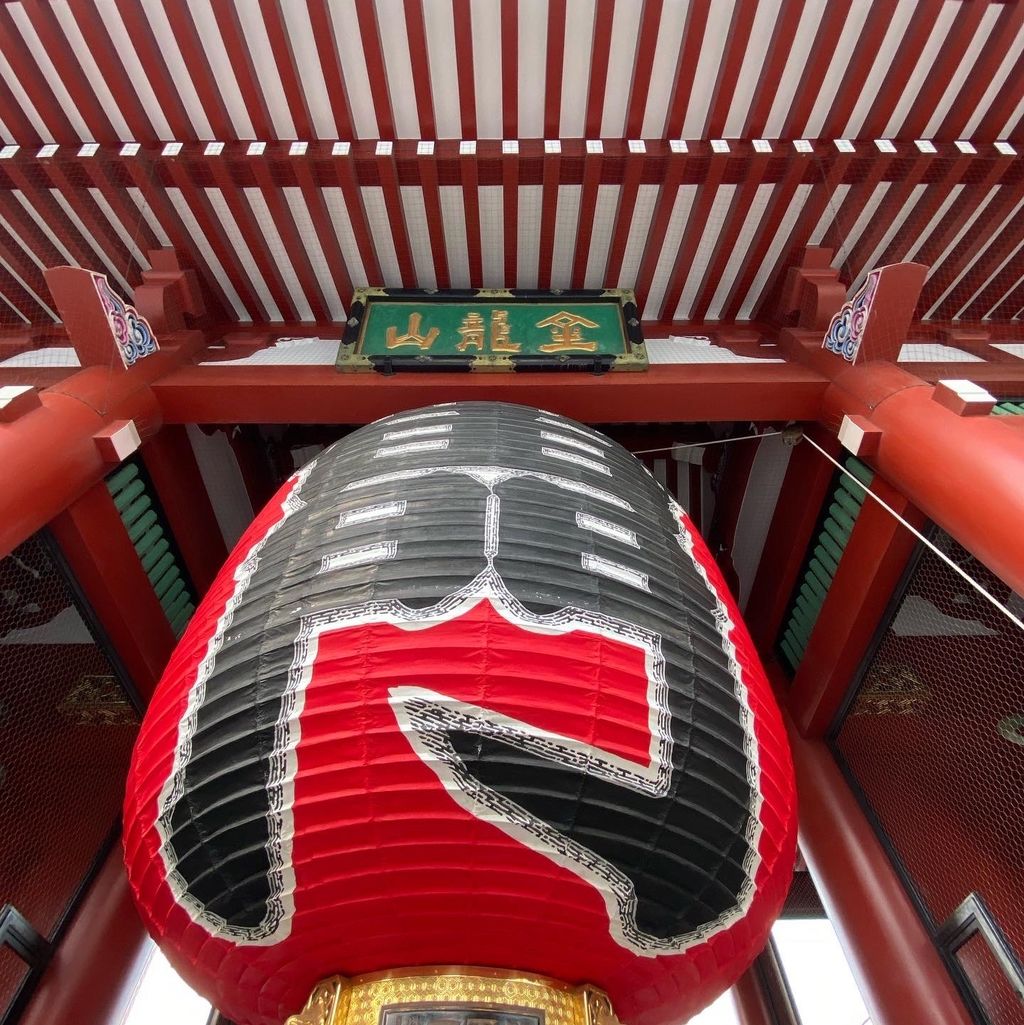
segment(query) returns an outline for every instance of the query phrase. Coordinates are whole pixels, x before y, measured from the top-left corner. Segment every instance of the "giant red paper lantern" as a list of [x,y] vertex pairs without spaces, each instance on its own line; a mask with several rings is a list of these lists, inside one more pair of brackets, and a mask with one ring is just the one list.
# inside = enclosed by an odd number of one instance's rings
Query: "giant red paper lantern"
[[140,731],[128,786],[125,843],[129,877],[147,926],[182,975],[239,1025],[279,1025],[324,977],[435,964],[493,966],[600,986],[628,1025],[681,1023],[731,984],[760,950],[787,891],[796,847],[794,782],[783,726],[741,618],[705,545],[682,511],[635,457],[597,432],[554,414],[498,403],[457,403],[396,415],[361,429],[329,449],[289,480],[245,533],[199,608],[166,669]]

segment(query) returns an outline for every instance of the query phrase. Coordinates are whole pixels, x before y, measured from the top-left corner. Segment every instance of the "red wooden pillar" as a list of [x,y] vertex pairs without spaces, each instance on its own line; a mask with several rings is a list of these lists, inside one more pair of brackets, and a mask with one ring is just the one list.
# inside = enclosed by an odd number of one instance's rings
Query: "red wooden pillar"
[[[96,483],[116,465],[106,447],[104,435],[119,428],[133,430],[143,443],[154,435],[162,423],[162,413],[150,386],[168,371],[179,366],[206,343],[202,331],[174,330],[162,340],[162,348],[139,359],[128,369],[123,365],[114,325],[137,315],[133,307],[124,305],[115,318],[100,297],[95,276],[82,268],[58,267],[45,271],[46,282],[84,369],[39,393],[39,406],[0,426],[0,555],[9,552]],[[155,329],[182,327],[181,309],[194,314],[201,309],[192,273],[173,268],[173,259],[165,253],[155,264],[143,293],[143,313],[152,317]]]
[[197,598],[202,598],[228,554],[185,427],[178,425],[166,425],[141,450],[144,463],[156,489],[163,510],[197,592]]
[[0,555],[10,551],[83,494],[115,467],[96,444],[96,435],[120,421],[132,421],[142,440],[149,438],[159,426],[161,415],[144,376],[158,360],[165,369],[170,358],[159,353],[140,362],[146,365],[127,372],[109,372],[97,367],[89,367],[39,394],[41,406],[0,428]]
[[700,463],[688,463],[688,481],[689,513],[697,529],[702,532],[703,518],[703,469]]
[[677,498],[679,491],[679,463],[673,456],[671,452],[669,452],[665,461],[666,465],[666,477],[665,488],[673,498]]
[[129,537],[105,483],[99,482],[71,504],[50,523],[50,527],[73,574],[142,698],[149,699],[175,643],[170,625]]
[[[918,540],[904,525],[872,499],[865,499],[787,696],[788,708],[803,735],[822,738],[835,718]],[[876,477],[871,489],[920,530],[925,520],[898,491]]]
[[717,493],[714,512],[708,536],[710,547],[733,593],[738,593],[738,579],[732,557],[737,526],[751,472],[760,444],[759,440],[751,439],[735,442],[727,446],[728,451],[724,455],[724,466]]
[[144,968],[141,955],[146,939],[146,933],[133,903],[118,843],[111,852],[90,887],[60,943],[20,1021],[20,1025],[52,1025],[61,1021],[78,1025],[109,1025],[120,1020],[126,993],[134,989]]
[[775,1016],[767,1002],[755,962],[733,986],[732,992],[740,1025],[777,1025]]
[[257,428],[245,424],[224,428],[226,436],[234,454],[253,509],[258,511],[270,500],[280,485],[280,481],[276,480],[272,472],[265,445],[261,444]]
[[[796,446],[789,462],[747,605],[745,619],[757,646],[764,652],[770,651],[776,639],[833,475],[834,467],[809,444],[801,443]],[[825,448],[837,451],[837,441],[819,428],[810,428],[808,434]]]
[[1024,508],[1024,433],[1003,423],[1008,417],[960,416],[933,399],[934,387],[890,364],[870,364],[840,373],[825,395],[824,418],[838,422],[844,414],[865,416],[881,432],[876,451],[865,459],[933,520],[969,550],[1018,593],[1024,593],[1024,534],[1019,525],[1019,511]]
[[786,714],[799,794],[799,843],[824,906],[844,948],[875,1025],[970,1025],[970,1018],[930,938],[915,911],[888,858],[840,772],[831,753],[822,741],[804,738]]

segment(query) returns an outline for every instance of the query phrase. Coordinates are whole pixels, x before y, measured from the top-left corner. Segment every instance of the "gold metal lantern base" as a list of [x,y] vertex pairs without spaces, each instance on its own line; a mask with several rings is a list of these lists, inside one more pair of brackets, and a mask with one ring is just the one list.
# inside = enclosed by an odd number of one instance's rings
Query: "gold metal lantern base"
[[337,976],[318,983],[302,1012],[289,1018],[285,1025],[619,1025],[606,994],[590,985],[572,986],[546,977],[485,968],[443,966],[373,973],[348,979]]

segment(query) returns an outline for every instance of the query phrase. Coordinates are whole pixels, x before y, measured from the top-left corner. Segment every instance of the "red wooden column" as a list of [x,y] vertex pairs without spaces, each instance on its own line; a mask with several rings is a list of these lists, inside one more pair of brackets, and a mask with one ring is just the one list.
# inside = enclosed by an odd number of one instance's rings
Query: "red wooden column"
[[875,1025],[970,1025],[970,1017],[891,864],[824,742],[803,737],[787,714],[787,722],[799,793],[799,842],[822,902],[840,939]]
[[271,470],[265,447],[261,442],[256,428],[248,424],[225,429],[226,435],[237,462],[253,510],[260,510],[275,493],[279,485]]
[[141,450],[143,461],[156,489],[160,502],[199,598],[205,593],[227,556],[227,551],[185,427],[178,425],[166,425]]
[[936,389],[893,365],[877,363],[851,369],[839,375],[826,393],[824,415],[838,422],[844,414],[861,415],[881,432],[876,453],[867,455],[866,461],[1018,593],[1024,593],[1024,534],[1019,525],[1019,515],[1024,506],[1024,433],[1003,423],[1004,417],[958,415],[932,398]]
[[732,557],[732,551],[735,541],[736,530],[751,471],[761,442],[755,438],[735,442],[727,446],[728,450],[724,455],[725,464],[718,490],[714,512],[708,536],[709,545],[733,593],[738,592],[738,579]]
[[[138,324],[138,311],[122,303],[121,313],[113,315],[100,299],[96,276],[82,268],[60,267],[48,269],[45,278],[84,369],[38,394],[39,405],[0,426],[0,554],[6,554],[94,485],[117,463],[110,455],[109,432],[124,429],[145,443],[160,427],[162,415],[150,384],[183,362],[205,344],[202,331],[179,330],[164,337],[161,349],[141,358],[127,369],[120,358],[114,324],[131,318]],[[157,326],[171,324],[189,292],[187,271],[157,273],[159,280],[150,282],[140,300]]]
[[732,988],[732,992],[740,1025],[777,1025],[776,1017],[768,1005],[755,963],[740,978]]
[[[873,499],[865,499],[786,699],[800,733],[812,737],[824,737],[841,705],[917,542],[913,534]],[[896,490],[877,477],[870,489],[920,530],[926,519]],[[827,460],[815,453],[827,466]]]
[[108,856],[98,875],[91,885],[20,1021],[20,1025],[53,1025],[58,1022],[73,1022],[77,1025],[108,1025],[119,1020],[125,1004],[125,996],[137,986],[145,966],[141,956],[147,936],[133,902],[122,861],[121,849],[118,843]]
[[[0,554],[6,554],[85,492],[117,465],[108,460],[95,441],[104,430],[130,421],[143,441],[159,426],[160,412],[145,379],[146,372],[156,368],[143,366],[128,372],[109,371],[92,366],[39,394],[41,406],[0,427]],[[166,370],[166,358],[161,353],[140,362],[153,364],[159,359]]]
[[[971,1020],[931,939],[828,747],[821,739],[842,700],[916,541],[907,530],[870,499],[866,499],[791,688],[776,665],[768,665],[786,719],[797,778],[800,847],[876,1025],[931,1023],[966,1025]],[[1024,507],[1024,438],[983,418],[960,418],[931,400],[932,388],[894,365],[910,324],[926,268],[902,264],[882,272],[872,302],[859,308],[857,365],[821,347],[821,334],[842,303],[837,281],[815,269],[812,262],[791,274],[784,308],[800,311],[800,328],[783,330],[779,342],[787,354],[833,379],[818,416],[823,426],[815,440],[834,455],[838,447],[834,432],[846,414],[863,418],[877,449],[859,455],[881,474],[872,487],[912,522],[929,515],[980,555],[996,544],[1002,551],[1001,568],[1018,567],[1024,583],[1024,535],[1011,542],[1006,535],[1017,526],[1008,509]],[[769,540],[748,609],[752,629],[764,652],[769,652],[834,467],[809,445],[794,455]],[[988,540],[984,535],[998,516],[1004,520]],[[783,541],[788,527],[795,535],[789,549]],[[808,490],[800,493],[800,472]]]
[[[839,311],[835,280],[806,264],[790,271],[782,310],[800,310],[799,328],[782,330],[778,344],[789,356],[833,379],[819,413],[820,422],[836,427],[848,416],[871,435],[871,447],[861,456],[931,519],[935,521],[1019,593],[1024,593],[1024,534],[1018,527],[1014,512],[1024,508],[1024,435],[1001,422],[1004,418],[962,414],[968,411],[934,401],[939,390],[895,365],[908,332],[928,269],[919,264],[898,264],[878,270],[873,291],[862,290]],[[826,350],[819,341],[819,332],[831,315],[846,317],[849,329],[843,346]]]
[[[747,604],[745,619],[755,642],[762,652],[770,651],[775,642],[822,506],[835,469],[809,444],[799,443],[791,456]],[[809,435],[827,449],[838,451],[837,441],[821,429],[809,428]]]
[[151,695],[175,643],[170,625],[136,552],[105,484],[100,482],[71,504],[50,523],[50,527],[73,574],[144,701]]

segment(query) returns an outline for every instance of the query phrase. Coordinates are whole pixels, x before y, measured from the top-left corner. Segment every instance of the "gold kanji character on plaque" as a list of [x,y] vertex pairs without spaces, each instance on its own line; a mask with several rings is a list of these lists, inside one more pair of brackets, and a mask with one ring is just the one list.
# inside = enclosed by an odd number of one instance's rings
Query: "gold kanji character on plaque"
[[475,347],[478,351],[482,351],[484,347],[485,327],[483,317],[479,312],[471,311],[465,315],[460,326],[457,330],[462,340],[458,342],[456,347],[458,351],[465,351],[471,347]]
[[430,328],[425,336],[420,334],[420,326],[422,318],[419,312],[409,314],[407,332],[399,336],[397,326],[388,326],[386,333],[386,349],[392,349],[403,346],[414,345],[423,350],[429,350],[440,333],[440,329],[436,327]]
[[519,353],[522,344],[510,341],[510,328],[507,310],[493,310],[491,317],[491,350],[496,353]]
[[592,352],[596,351],[598,342],[584,339],[581,328],[598,328],[598,324],[583,317],[563,310],[535,324],[539,328],[549,327],[551,330],[552,342],[539,346],[538,351],[546,353],[554,353],[574,350]]

